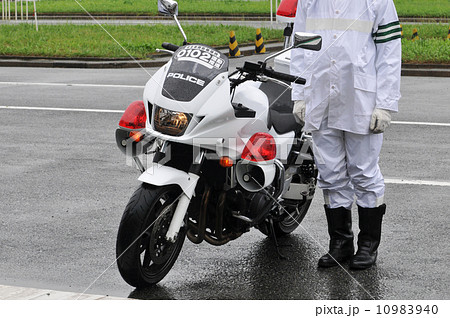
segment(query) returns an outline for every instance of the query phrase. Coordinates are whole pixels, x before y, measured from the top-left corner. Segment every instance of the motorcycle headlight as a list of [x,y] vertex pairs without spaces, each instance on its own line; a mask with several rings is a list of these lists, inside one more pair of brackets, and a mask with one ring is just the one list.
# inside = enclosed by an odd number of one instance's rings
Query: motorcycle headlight
[[154,116],[154,126],[155,130],[167,135],[174,136],[179,136],[183,135],[189,124],[192,117],[192,115],[188,113],[173,111],[157,106],[156,105]]

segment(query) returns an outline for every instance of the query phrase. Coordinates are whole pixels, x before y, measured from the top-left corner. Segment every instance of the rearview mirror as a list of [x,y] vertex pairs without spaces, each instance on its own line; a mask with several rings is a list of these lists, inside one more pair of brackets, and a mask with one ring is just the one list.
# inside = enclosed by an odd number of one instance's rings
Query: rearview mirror
[[303,48],[303,49],[319,51],[322,46],[322,38],[320,35],[309,33],[300,32],[296,32],[294,36],[294,43],[293,45],[282,50],[269,56],[264,60],[262,64],[264,68],[268,60],[272,59],[294,48]]
[[172,0],[158,0],[158,10],[160,14],[174,16],[178,15],[178,4],[176,1]]
[[296,32],[294,36],[294,48],[301,48],[309,50],[319,51],[321,49],[322,45],[322,39],[320,35],[309,33],[300,32]]

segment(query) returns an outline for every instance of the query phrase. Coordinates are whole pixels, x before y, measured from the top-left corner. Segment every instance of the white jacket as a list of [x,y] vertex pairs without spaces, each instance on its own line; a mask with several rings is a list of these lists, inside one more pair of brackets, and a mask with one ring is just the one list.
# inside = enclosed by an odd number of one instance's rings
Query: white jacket
[[295,32],[300,31],[319,34],[324,38],[321,51],[294,49],[291,54],[291,74],[306,78],[306,85],[293,84],[292,99],[306,101],[305,131],[318,130],[323,117],[328,114],[328,127],[360,134],[368,134],[370,120],[374,107],[397,112],[400,95],[401,53],[401,30],[393,0],[299,0],[294,27]]

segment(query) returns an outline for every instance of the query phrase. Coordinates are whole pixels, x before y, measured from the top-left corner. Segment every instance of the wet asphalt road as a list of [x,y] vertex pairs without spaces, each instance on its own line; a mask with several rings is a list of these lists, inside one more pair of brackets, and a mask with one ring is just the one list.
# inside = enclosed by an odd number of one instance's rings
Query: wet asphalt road
[[[123,209],[138,183],[138,172],[125,164],[125,157],[116,149],[114,132],[121,115],[117,113],[91,113],[56,111],[0,109],[0,135],[2,139],[0,156],[0,284],[150,299],[448,299],[450,282],[447,268],[450,264],[448,214],[450,203],[450,187],[445,186],[387,183],[386,201],[388,206],[377,266],[367,271],[349,273],[347,267],[319,270],[316,265],[328,243],[322,196],[319,191],[302,225],[289,237],[284,239],[282,250],[290,259],[279,261],[271,241],[255,229],[225,246],[195,245],[187,240],[176,264],[167,277],[155,287],[136,291],[122,280],[115,265],[115,237]],[[89,87],[34,85],[12,85],[3,82],[58,83],[143,86],[149,77],[142,69],[104,70],[16,68],[0,68],[0,106],[84,108],[123,110],[131,101],[142,98],[142,89],[138,87]],[[385,143],[379,162],[386,179],[396,179],[450,182],[450,127],[394,124],[385,135]],[[401,112],[392,120],[450,123],[450,78],[422,78],[404,77],[402,81]],[[238,58],[233,64],[244,61]],[[152,74],[156,69],[146,69]]]

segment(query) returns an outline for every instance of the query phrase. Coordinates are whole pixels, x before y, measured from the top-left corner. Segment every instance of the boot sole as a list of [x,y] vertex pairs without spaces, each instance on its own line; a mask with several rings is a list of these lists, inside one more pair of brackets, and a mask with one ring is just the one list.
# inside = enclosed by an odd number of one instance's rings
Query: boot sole
[[361,270],[368,269],[375,265],[375,263],[368,265],[355,265],[350,263],[349,268],[353,270]]
[[341,261],[334,261],[331,263],[324,263],[319,260],[318,265],[319,268],[329,268],[338,266],[340,264],[345,263],[349,261],[353,255],[349,256],[340,260]]

